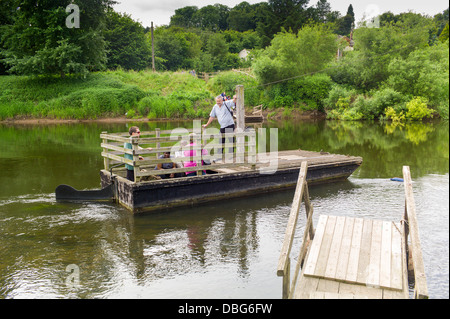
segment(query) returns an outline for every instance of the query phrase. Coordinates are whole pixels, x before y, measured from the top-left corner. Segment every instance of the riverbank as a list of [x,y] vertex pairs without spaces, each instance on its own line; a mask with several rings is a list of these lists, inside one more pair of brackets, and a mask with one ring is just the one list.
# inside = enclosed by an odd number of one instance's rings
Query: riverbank
[[[206,121],[208,117],[204,118],[182,119],[178,118],[174,119],[163,118],[159,119],[137,118],[129,118],[125,116],[109,117],[90,119],[65,119],[43,118],[24,117],[16,116],[17,117],[0,120],[0,124],[9,125],[42,125],[63,124],[86,123],[92,122],[105,123],[145,122],[153,122],[189,120],[202,120]],[[275,121],[284,120],[288,118],[292,120],[321,120],[326,119],[326,114],[318,111],[303,111],[294,109],[280,108],[275,110],[263,110],[262,113],[264,120]],[[250,112],[249,108],[248,112]]]
[[0,76],[0,123],[42,123],[116,120],[124,121],[187,120],[208,118],[216,96],[222,91],[232,96],[237,85],[244,85],[246,114],[252,114],[252,106],[263,105],[263,111],[266,119],[281,119],[292,118],[297,119],[324,118],[344,120],[388,119],[394,121],[421,120],[425,118],[448,118],[448,99],[444,99],[439,113],[429,105],[427,99],[420,97],[410,98],[388,89],[383,89],[367,96],[334,84],[327,75],[315,75],[290,84],[282,83],[275,86],[262,86],[252,77],[231,71],[218,74],[207,82],[184,72],[159,72],[143,71],[139,72],[118,70],[89,74],[86,78],[70,76],[64,78],[50,77]]

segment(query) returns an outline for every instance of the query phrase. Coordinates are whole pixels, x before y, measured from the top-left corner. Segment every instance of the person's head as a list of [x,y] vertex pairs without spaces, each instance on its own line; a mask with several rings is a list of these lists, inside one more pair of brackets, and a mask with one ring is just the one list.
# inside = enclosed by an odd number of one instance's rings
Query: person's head
[[132,136],[140,136],[140,132],[141,134],[139,127],[135,126],[131,126],[133,127],[130,127],[129,131],[129,135]]
[[198,136],[194,133],[192,133],[189,135],[189,139],[191,144],[194,143],[197,137]]
[[170,152],[164,152],[164,158],[170,158]]
[[222,95],[220,95],[216,97],[216,104],[220,106],[221,106],[223,102],[223,98]]

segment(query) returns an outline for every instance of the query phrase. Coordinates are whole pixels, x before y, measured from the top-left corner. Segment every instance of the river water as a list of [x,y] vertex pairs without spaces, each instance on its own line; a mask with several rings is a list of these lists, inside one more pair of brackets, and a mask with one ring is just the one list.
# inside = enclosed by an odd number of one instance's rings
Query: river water
[[[294,191],[285,191],[150,214],[134,216],[125,209],[112,203],[63,203],[55,201],[54,190],[58,184],[67,184],[79,189],[100,188],[99,170],[103,167],[99,135],[102,131],[125,132],[132,123],[93,123],[39,125],[0,125],[0,298],[281,298],[281,279],[275,274]],[[310,187],[315,225],[320,214],[346,215],[400,221],[404,208],[404,190],[402,182],[390,181],[391,177],[402,177],[402,165],[410,165],[429,294],[431,298],[449,298],[449,123],[441,122],[397,126],[375,123],[352,123],[327,121],[311,122],[284,121],[264,123],[265,128],[278,128],[279,150],[300,149],[363,156],[363,164],[347,181]],[[143,131],[158,127],[164,130],[179,127],[192,127],[192,122],[137,123]],[[293,250],[298,251],[305,221],[303,208]]]

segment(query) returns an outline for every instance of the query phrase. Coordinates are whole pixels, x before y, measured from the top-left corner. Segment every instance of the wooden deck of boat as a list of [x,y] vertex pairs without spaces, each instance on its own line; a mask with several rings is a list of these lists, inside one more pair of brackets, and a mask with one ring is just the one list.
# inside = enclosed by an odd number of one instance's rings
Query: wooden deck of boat
[[[298,149],[298,150],[277,151],[276,158],[272,158],[272,161],[276,160],[277,164],[277,169],[299,168],[302,162],[307,161],[309,166],[324,164],[336,165],[344,163],[352,162],[360,164],[362,163],[362,158],[353,156],[337,154],[331,154],[327,152],[317,152]],[[256,169],[267,167],[269,165],[268,160],[272,155],[267,153],[263,154],[257,154],[256,161]],[[230,168],[216,169],[220,173],[232,173],[248,171],[250,167],[246,166],[237,166]],[[217,163],[222,163],[222,161],[218,161]]]
[[[301,168],[278,265],[277,275],[283,277],[283,298],[300,299],[409,299],[409,285],[414,285],[414,298],[428,298],[427,288],[415,209],[410,172],[406,165],[403,169],[405,192],[405,210],[399,224],[392,221],[365,219],[346,216],[320,215],[316,230],[312,224],[313,207],[310,201],[306,178],[308,164],[304,162]],[[302,244],[291,282],[290,254],[302,199],[304,200],[307,219],[304,231]],[[412,271],[414,274],[410,281],[408,276]],[[408,246],[408,237],[411,241]]]

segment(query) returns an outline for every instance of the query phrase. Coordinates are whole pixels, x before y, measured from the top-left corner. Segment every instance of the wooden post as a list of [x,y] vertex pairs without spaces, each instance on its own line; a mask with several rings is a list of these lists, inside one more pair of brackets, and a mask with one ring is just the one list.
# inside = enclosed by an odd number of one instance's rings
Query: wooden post
[[243,132],[245,128],[245,118],[244,97],[244,87],[243,85],[240,85],[236,86],[236,91],[237,99],[236,106],[237,126],[237,131],[239,132]]
[[289,299],[290,295],[290,258],[288,257],[286,261],[286,267],[282,280],[282,299]]
[[155,67],[155,63],[154,46],[154,33],[153,22],[151,22],[151,34],[152,50],[152,71],[154,72],[156,71]]
[[[110,162],[109,158],[105,157],[104,158],[104,169],[108,171],[109,169]],[[102,139],[102,143],[105,144],[107,144],[108,140],[106,139]],[[103,147],[103,152],[106,153],[108,152],[108,149],[104,148]],[[107,132],[105,131],[103,132],[101,133],[103,134],[107,134]]]
[[[236,88],[237,101],[236,102],[236,111],[237,123],[235,132],[239,133],[243,133],[245,129],[245,121],[244,98],[244,89],[243,85],[238,85]],[[245,151],[245,147],[241,146],[236,147],[236,163],[244,163],[245,159],[244,156]],[[245,143],[245,136],[238,136],[236,139],[237,145],[242,145]]]
[[252,170],[256,170],[256,152],[257,154],[256,147],[256,133],[257,132],[253,131],[249,138],[248,157],[248,162],[252,164],[251,166]]
[[[156,138],[160,138],[160,129],[158,128],[155,129],[156,134]],[[160,144],[160,142],[156,142],[156,148],[159,152],[160,147],[161,142]],[[156,154],[156,158],[159,159],[159,157],[161,154],[162,153],[158,152]]]
[[[139,162],[139,155],[136,155],[136,151],[137,152],[139,148],[138,141],[134,138],[130,137],[132,145],[133,155],[133,161],[135,164],[138,160]],[[135,165],[133,165],[134,175],[134,182],[138,182],[140,181],[140,177],[138,176],[137,175],[139,171],[139,168]]]

